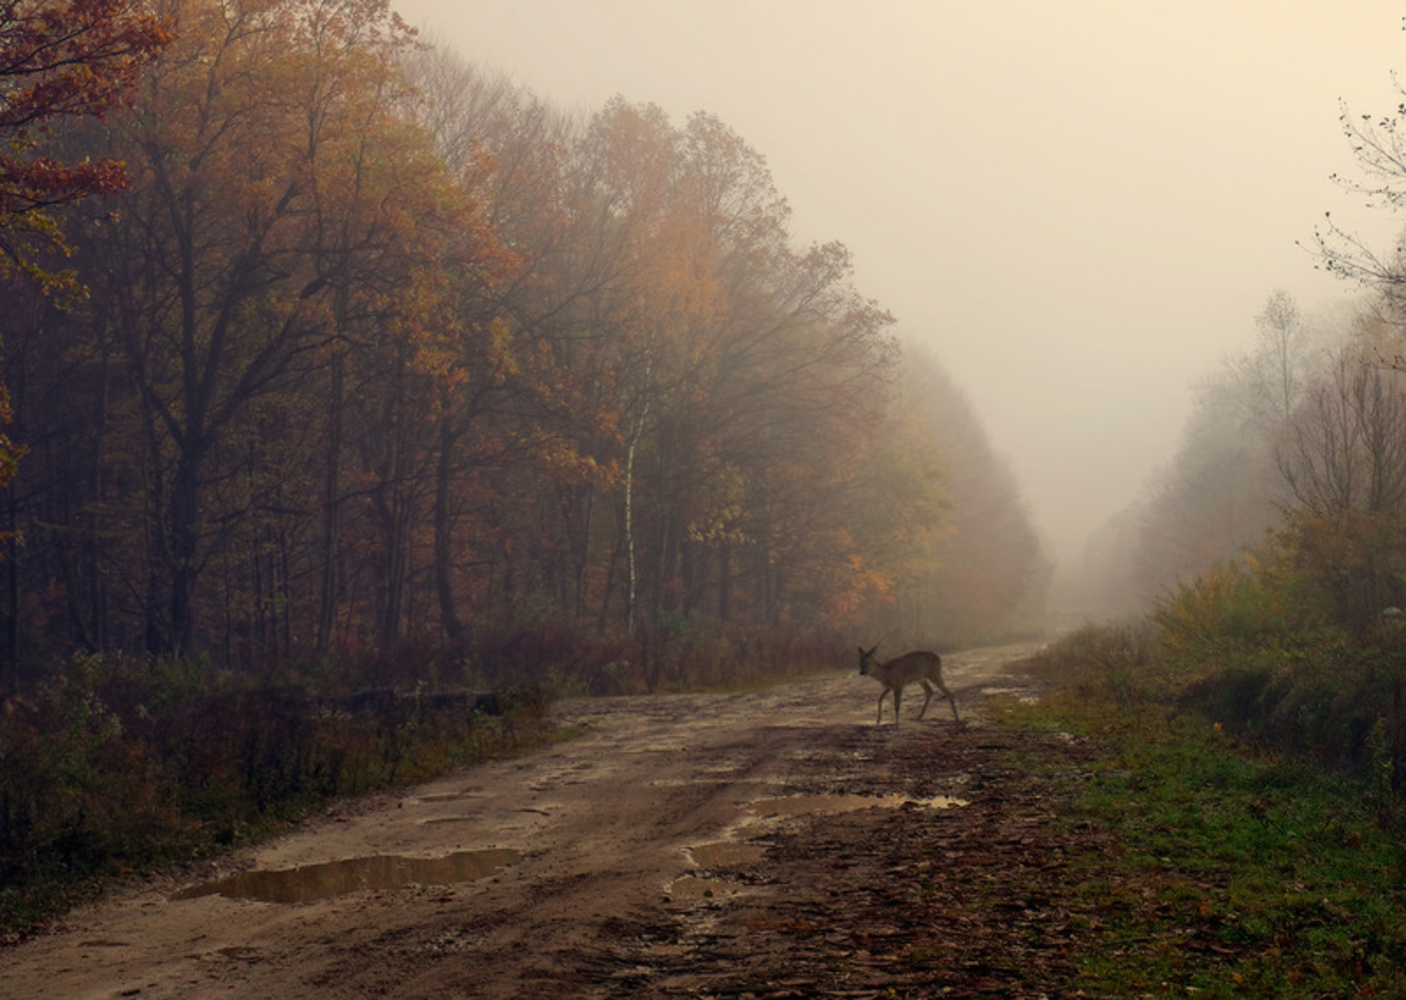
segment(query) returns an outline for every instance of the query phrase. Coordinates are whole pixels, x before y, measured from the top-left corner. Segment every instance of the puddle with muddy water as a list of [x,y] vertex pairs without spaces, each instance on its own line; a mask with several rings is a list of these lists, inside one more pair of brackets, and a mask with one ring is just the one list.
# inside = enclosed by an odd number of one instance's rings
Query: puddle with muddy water
[[738,882],[727,879],[706,877],[695,875],[685,875],[671,881],[666,887],[666,894],[677,899],[698,900],[737,895],[742,892],[743,886]]
[[466,790],[458,792],[432,793],[419,796],[411,801],[422,803],[436,803],[457,801],[477,797],[473,791]]
[[394,856],[371,856],[281,870],[254,870],[185,889],[174,895],[172,900],[183,900],[217,894],[236,899],[248,899],[276,903],[302,903],[368,890],[393,890],[416,884],[442,885],[476,880],[490,876],[504,866],[520,860],[520,852],[508,848],[458,852],[439,858],[424,859]]

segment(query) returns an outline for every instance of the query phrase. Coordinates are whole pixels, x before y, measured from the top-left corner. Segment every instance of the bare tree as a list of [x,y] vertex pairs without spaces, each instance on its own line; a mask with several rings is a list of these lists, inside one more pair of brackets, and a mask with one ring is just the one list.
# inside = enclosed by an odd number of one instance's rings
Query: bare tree
[[1268,297],[1263,311],[1255,319],[1258,335],[1257,348],[1232,367],[1233,375],[1246,387],[1245,401],[1253,421],[1263,430],[1269,430],[1288,419],[1297,403],[1306,379],[1309,362],[1308,336],[1298,304],[1284,289],[1277,289]]

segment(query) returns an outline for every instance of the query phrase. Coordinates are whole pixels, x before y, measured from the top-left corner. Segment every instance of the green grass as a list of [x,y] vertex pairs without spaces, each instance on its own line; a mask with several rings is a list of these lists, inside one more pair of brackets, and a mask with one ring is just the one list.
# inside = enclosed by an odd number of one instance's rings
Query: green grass
[[1089,996],[1305,997],[1350,996],[1406,997],[1406,884],[1402,880],[1406,831],[1399,809],[1363,780],[1304,761],[1252,753],[1203,717],[1145,699],[1131,712],[1125,699],[1091,694],[1090,685],[1075,685],[1035,706],[1011,706],[1004,720],[1010,724],[1073,732],[1100,748],[1065,818],[1069,824],[1094,824],[1105,832],[1113,849],[1078,859],[1064,889],[1071,927],[1081,930],[1074,947],[1079,989]]

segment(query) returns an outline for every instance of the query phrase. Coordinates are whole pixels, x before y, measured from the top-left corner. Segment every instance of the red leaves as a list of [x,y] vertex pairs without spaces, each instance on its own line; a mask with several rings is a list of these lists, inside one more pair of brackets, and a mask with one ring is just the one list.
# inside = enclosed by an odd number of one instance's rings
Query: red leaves
[[0,139],[6,140],[11,152],[0,157],[0,276],[12,268],[27,272],[48,286],[64,283],[64,278],[44,271],[30,259],[44,248],[65,250],[58,228],[43,210],[77,201],[89,194],[114,192],[126,185],[122,164],[100,158],[70,165],[48,157],[29,158],[25,155],[39,145],[35,135],[58,117],[101,116],[130,97],[141,67],[156,56],[171,37],[166,27],[134,0],[55,0],[46,1],[0,0],[0,85],[6,93],[0,105]]
[[171,37],[165,25],[143,12],[143,6],[134,0],[69,0],[65,2],[27,2],[8,0],[0,4],[0,76],[12,90],[0,112],[0,129],[23,141],[31,128],[57,115],[100,115],[129,96],[141,67],[157,55]]
[[7,215],[32,209],[71,203],[89,194],[107,194],[122,190],[127,180],[123,164],[106,159],[87,160],[74,164],[67,164],[45,157],[27,161],[15,156],[0,156],[0,214]]

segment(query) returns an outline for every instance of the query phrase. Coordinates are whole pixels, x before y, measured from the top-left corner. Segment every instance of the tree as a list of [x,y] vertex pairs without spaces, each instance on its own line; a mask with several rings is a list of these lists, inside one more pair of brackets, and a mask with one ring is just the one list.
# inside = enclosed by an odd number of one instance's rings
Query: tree
[[[1252,363],[1203,388],[1172,461],[1149,484],[1147,497],[1136,507],[1137,533],[1124,553],[1123,574],[1109,595],[1119,611],[1139,607],[1157,598],[1172,584],[1208,573],[1217,563],[1240,558],[1246,550],[1262,541],[1266,531],[1279,522],[1282,482],[1275,468],[1273,446],[1284,425],[1282,416],[1269,425],[1260,421],[1276,412],[1276,398],[1259,395],[1261,366]],[[1247,382],[1240,379],[1247,371],[1253,377]]]
[[0,279],[18,270],[49,286],[75,287],[73,273],[48,271],[38,259],[46,251],[62,251],[65,246],[52,209],[77,202],[89,194],[114,192],[126,186],[126,174],[120,163],[102,156],[69,163],[39,154],[43,136],[58,119],[89,116],[102,117],[131,98],[141,69],[171,40],[166,24],[146,12],[140,0],[8,0],[0,4],[0,86],[6,91],[0,106],[0,188]]
[[[68,315],[40,295],[7,353],[19,372],[17,410],[38,432],[20,507],[32,530],[22,578],[10,584],[44,638],[181,655],[208,650],[222,663],[254,668],[309,654],[391,649],[406,640],[468,642],[502,627],[638,624],[650,647],[710,620],[757,626],[846,624],[910,574],[946,515],[936,467],[948,458],[941,435],[893,433],[885,421],[896,355],[888,313],[853,287],[850,253],[838,242],[793,248],[787,208],[760,154],[710,114],[676,126],[656,108],[613,101],[587,122],[564,117],[523,90],[418,49],[382,0],[168,0],[183,32],[146,76],[135,108],[72,133],[71,148],[124,156],[133,183],[120,215],[71,213],[92,297]],[[998,474],[992,492],[972,492],[971,551],[988,528],[1008,546],[1022,517]],[[1006,595],[1006,567],[977,571],[960,580]]]
[[1406,566],[1406,373],[1381,361],[1383,349],[1398,340],[1399,332],[1378,320],[1366,320],[1357,337],[1336,354],[1327,369],[1308,387],[1290,422],[1279,457],[1280,467],[1295,501],[1284,536],[1306,575],[1317,581],[1333,601],[1336,619],[1358,635],[1376,628],[1382,608],[1406,598],[1400,586]]
[[1267,533],[1281,525],[1284,510],[1294,502],[1280,467],[1292,419],[1300,411],[1323,354],[1317,349],[1330,340],[1331,329],[1321,316],[1307,323],[1295,301],[1283,290],[1273,291],[1255,321],[1257,336],[1251,350],[1228,361],[1201,386],[1175,455],[1148,483],[1146,495],[1105,527],[1096,546],[1099,565],[1087,567],[1089,583],[1103,588],[1097,596],[1105,611],[1119,614],[1140,611],[1174,585],[1209,573],[1219,564],[1240,560],[1264,543]]
[[[3,0],[0,4],[0,126],[0,285],[23,275],[44,290],[75,294],[79,287],[74,271],[53,266],[45,258],[60,257],[69,250],[53,212],[91,195],[116,192],[125,186],[126,176],[121,164],[101,157],[70,162],[41,154],[43,139],[57,121],[80,117],[100,117],[129,99],[141,69],[171,40],[165,24],[145,11],[139,0]],[[9,488],[15,477],[26,447],[0,431],[0,490]],[[11,558],[11,598],[7,609],[10,626],[5,660],[13,668],[18,658],[19,635],[16,572]],[[9,385],[0,384],[0,428],[13,420]],[[8,530],[0,531],[0,541],[16,538],[14,505],[11,497]],[[0,686],[8,686],[14,679],[7,673]]]
[[1299,307],[1293,298],[1283,289],[1277,289],[1268,296],[1263,312],[1255,318],[1258,335],[1257,347],[1239,362],[1235,375],[1248,394],[1247,402],[1254,422],[1263,430],[1270,430],[1289,418],[1298,402],[1307,376],[1309,363],[1308,336]]
[[[471,179],[487,219],[514,250],[511,271],[492,287],[464,288],[438,342],[444,375],[434,419],[437,432],[432,554],[435,597],[444,631],[456,639],[468,632],[467,614],[464,599],[476,574],[516,586],[514,545],[508,537],[519,530],[537,534],[540,550],[555,551],[548,523],[516,516],[528,496],[538,500],[542,511],[561,511],[571,553],[574,594],[562,594],[561,607],[582,616],[594,492],[607,473],[589,460],[579,461],[594,425],[591,389],[605,382],[588,369],[588,323],[582,319],[582,303],[599,281],[591,218],[570,212],[566,152],[576,136],[576,123],[501,75],[482,72],[441,47],[410,52],[402,64],[421,98],[413,110],[434,136],[436,148],[454,175]],[[505,498],[509,486],[522,494]]]
[[[183,33],[146,76],[140,102],[102,137],[127,156],[135,184],[121,217],[94,227],[89,247],[106,309],[100,319],[139,394],[143,461],[151,478],[142,531],[153,543],[146,595],[150,647],[157,652],[194,648],[199,577],[251,518],[308,519],[276,492],[289,485],[280,479],[231,475],[273,457],[268,449],[298,446],[327,372],[345,349],[396,342],[401,359],[414,360],[431,283],[417,279],[455,256],[472,271],[475,249],[489,232],[433,154],[427,135],[399,112],[405,103],[394,60],[411,36],[382,0],[246,0],[236,3],[178,0],[171,9]],[[304,471],[337,461],[308,441],[309,453],[289,465]],[[443,235],[452,231],[459,248],[450,250]],[[257,492],[233,492],[237,480]]]
[[910,641],[940,641],[957,645],[991,641],[1038,622],[1042,613],[1051,569],[1012,472],[995,454],[968,397],[933,358],[915,349],[905,352],[898,390],[884,419],[870,477],[875,488],[864,523],[884,541],[866,545],[892,579],[891,594],[874,608],[869,621],[874,628]]

